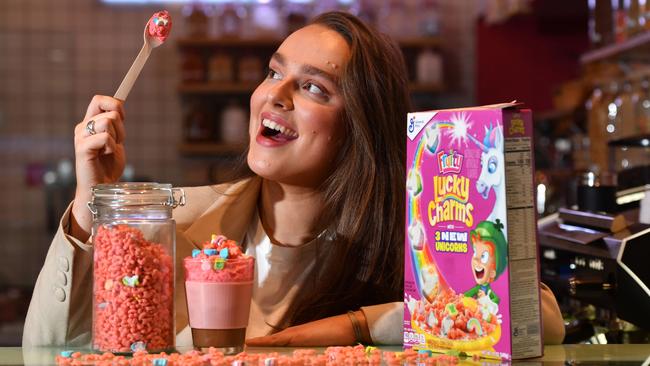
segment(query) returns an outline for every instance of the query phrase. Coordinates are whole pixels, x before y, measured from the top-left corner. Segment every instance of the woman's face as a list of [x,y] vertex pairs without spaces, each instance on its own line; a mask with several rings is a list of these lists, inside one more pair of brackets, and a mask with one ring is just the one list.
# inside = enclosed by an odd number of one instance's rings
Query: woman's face
[[295,32],[284,41],[269,62],[269,72],[264,80],[253,93],[250,103],[250,146],[247,160],[251,169],[261,177],[282,183],[314,188],[320,185],[331,172],[335,158],[344,138],[343,113],[343,101],[338,81],[350,56],[350,51],[346,41],[337,33],[321,25],[310,25]]

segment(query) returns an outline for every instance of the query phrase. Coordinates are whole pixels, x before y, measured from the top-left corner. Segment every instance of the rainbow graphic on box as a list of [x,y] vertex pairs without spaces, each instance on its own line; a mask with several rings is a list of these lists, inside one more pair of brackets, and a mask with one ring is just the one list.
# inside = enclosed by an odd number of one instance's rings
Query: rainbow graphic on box
[[[536,250],[525,250],[526,255],[514,255],[513,245],[536,247],[534,202],[533,197],[532,127],[530,110],[521,110],[517,104],[506,104],[460,109],[409,113],[407,124],[406,231],[405,245],[404,347],[444,352],[454,350],[483,357],[507,360],[541,355],[541,335],[539,313],[539,278]],[[512,299],[523,295],[529,298],[524,305],[530,308],[520,312],[520,301],[513,305]],[[512,273],[534,278],[521,285]],[[518,221],[517,227],[508,231],[509,220]]]

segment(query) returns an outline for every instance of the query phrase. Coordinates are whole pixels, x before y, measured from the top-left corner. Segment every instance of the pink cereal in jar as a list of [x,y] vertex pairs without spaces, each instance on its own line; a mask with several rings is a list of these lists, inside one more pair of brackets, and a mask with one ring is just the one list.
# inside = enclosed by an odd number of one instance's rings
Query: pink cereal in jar
[[146,240],[143,233],[136,228],[126,225],[99,225],[93,237],[95,261],[94,265],[93,318],[93,346],[96,350],[114,352],[136,352],[144,350],[162,350],[172,348],[174,343],[173,306],[173,261],[171,255],[161,244]]

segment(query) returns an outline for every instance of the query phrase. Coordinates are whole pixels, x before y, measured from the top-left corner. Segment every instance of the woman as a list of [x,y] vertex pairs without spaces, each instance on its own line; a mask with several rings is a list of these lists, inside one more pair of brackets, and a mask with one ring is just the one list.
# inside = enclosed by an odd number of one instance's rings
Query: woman
[[[257,256],[258,270],[247,337],[249,345],[313,345],[352,344],[359,341],[392,344],[401,343],[403,258],[404,154],[405,134],[403,124],[408,108],[407,74],[399,47],[349,14],[334,12],[321,15],[309,25],[288,36],[270,60],[268,75],[252,95],[247,162],[253,176],[226,185],[186,189],[188,205],[173,212],[177,223],[177,269],[182,267],[179,261],[215,232],[242,242],[248,253]],[[26,323],[23,345],[65,344],[82,345],[90,342],[91,302],[91,246],[87,243],[93,219],[86,207],[93,184],[115,182],[121,175],[125,164],[123,106],[119,100],[99,96],[92,99],[84,120],[75,127],[77,189],[73,204],[63,218],[37,282]],[[177,345],[188,344],[187,319],[181,270],[177,274]],[[59,272],[72,277],[72,281],[62,281]],[[354,324],[358,322],[362,332],[355,334]]]

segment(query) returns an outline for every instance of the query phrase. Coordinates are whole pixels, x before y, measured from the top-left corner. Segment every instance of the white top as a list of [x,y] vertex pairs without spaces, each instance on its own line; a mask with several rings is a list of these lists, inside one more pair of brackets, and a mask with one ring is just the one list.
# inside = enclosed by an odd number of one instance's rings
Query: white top
[[247,234],[244,245],[246,254],[250,255],[256,258],[255,274],[249,323],[246,338],[268,335],[275,329],[279,329],[278,325],[296,294],[303,286],[305,279],[312,270],[315,262],[316,247],[321,240],[317,238],[306,244],[296,247],[290,247],[273,244],[265,231],[256,212]]

